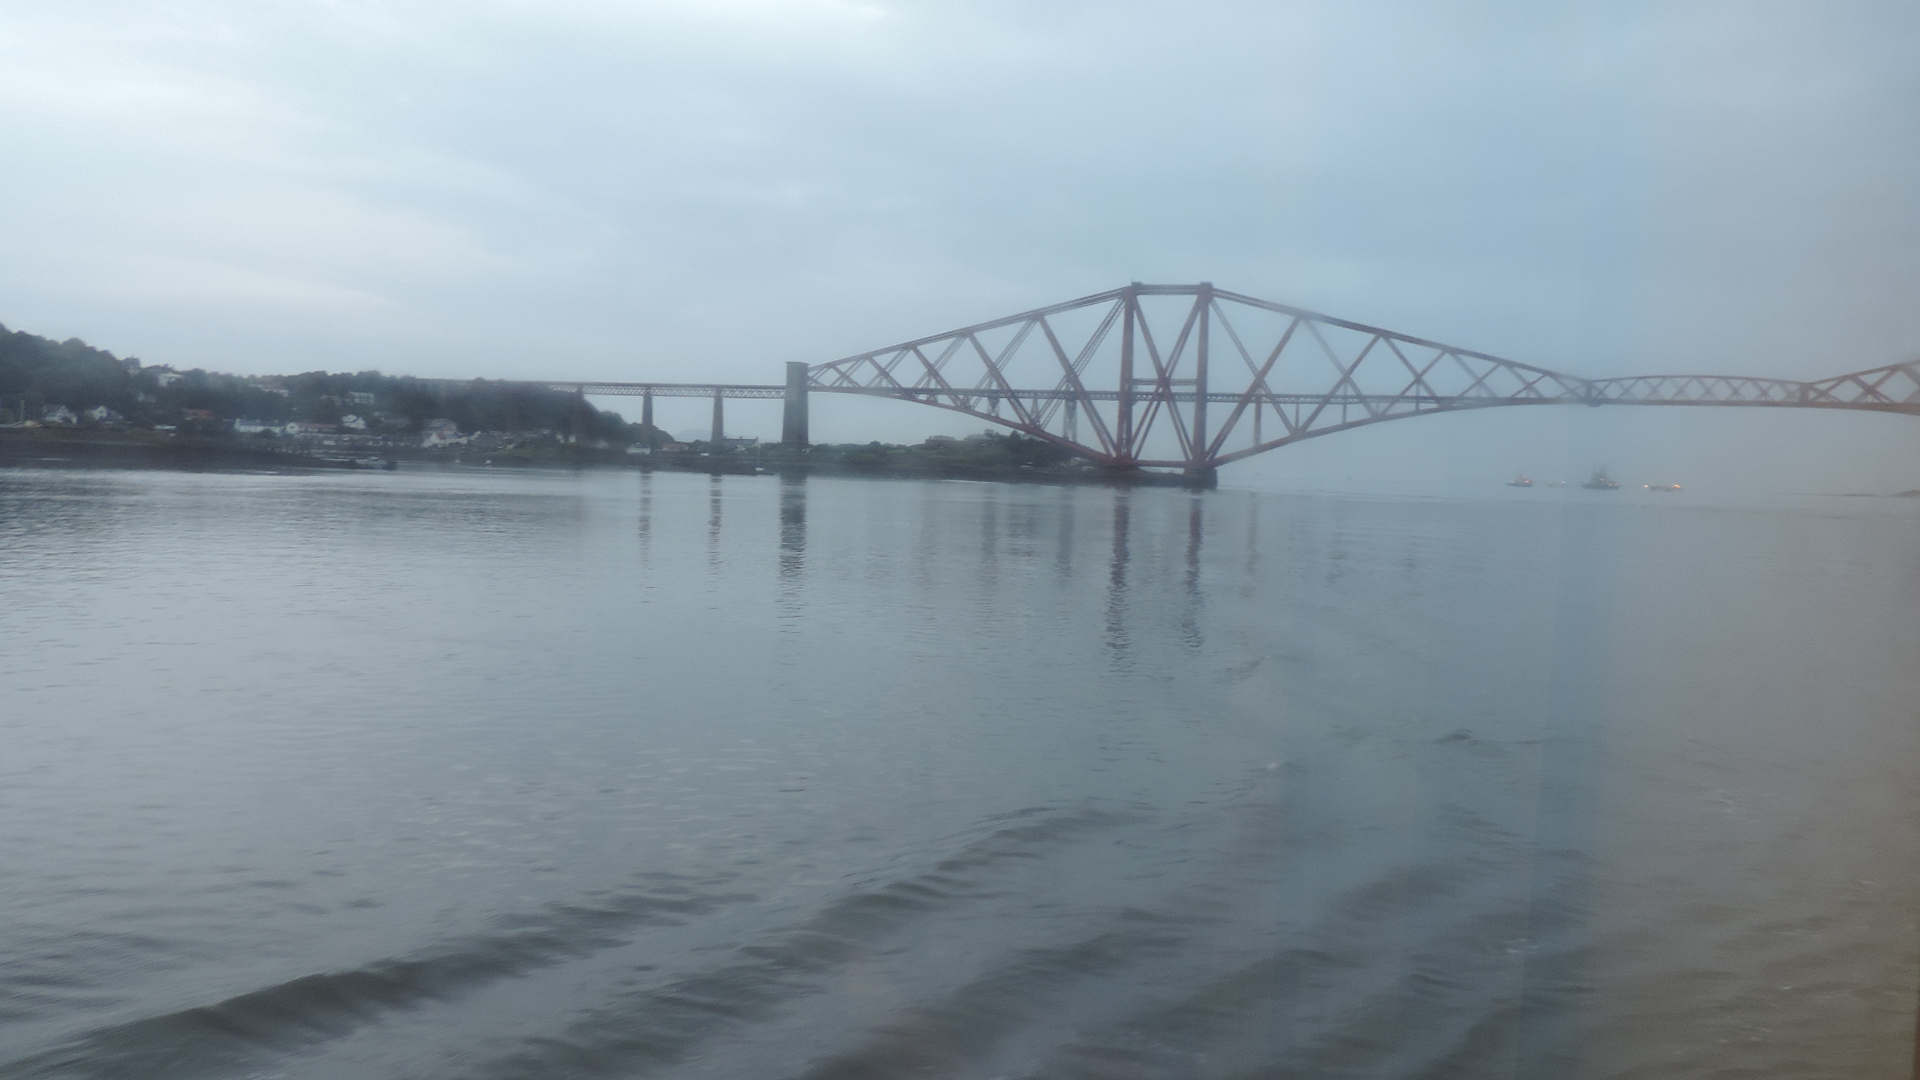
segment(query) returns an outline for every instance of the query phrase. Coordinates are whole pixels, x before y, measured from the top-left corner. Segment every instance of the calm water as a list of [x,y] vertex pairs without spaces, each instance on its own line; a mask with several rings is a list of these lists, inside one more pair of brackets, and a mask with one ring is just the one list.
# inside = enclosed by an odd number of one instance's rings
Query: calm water
[[1913,1046],[1920,886],[1920,505],[1862,498],[1712,506],[1689,494],[1542,492],[1421,500],[758,478],[413,474],[277,476],[0,472],[0,1078],[1140,1077],[1906,1077]]

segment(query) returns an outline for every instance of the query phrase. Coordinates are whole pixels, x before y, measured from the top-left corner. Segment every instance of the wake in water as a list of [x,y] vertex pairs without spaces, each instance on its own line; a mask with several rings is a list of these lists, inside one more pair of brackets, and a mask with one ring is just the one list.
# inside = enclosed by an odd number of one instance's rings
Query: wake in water
[[[1524,931],[1523,897],[1498,849],[1482,860],[1429,860],[1381,873],[1341,842],[1341,825],[1315,811],[1304,769],[1256,770],[1228,801],[1177,815],[1145,808],[1036,808],[987,820],[914,872],[871,878],[795,923],[764,928],[739,941],[698,939],[742,929],[722,913],[753,909],[758,898],[718,880],[652,877],[643,889],[497,920],[490,932],[349,971],[315,974],[191,1009],[82,1034],[50,1050],[0,1066],[5,1080],[165,1080],[225,1076],[329,1077],[387,1075],[404,1058],[406,1075],[528,1080],[562,1077],[787,1076],[809,1080],[940,1076],[1125,1077],[1504,1075],[1516,1016],[1514,933]],[[543,998],[546,987],[583,1006],[554,1013],[535,1005],[490,1032],[455,1019],[456,1042],[438,1025],[491,992],[480,1013]],[[666,932],[697,942],[677,955],[725,957],[712,965],[665,972],[651,944]]]

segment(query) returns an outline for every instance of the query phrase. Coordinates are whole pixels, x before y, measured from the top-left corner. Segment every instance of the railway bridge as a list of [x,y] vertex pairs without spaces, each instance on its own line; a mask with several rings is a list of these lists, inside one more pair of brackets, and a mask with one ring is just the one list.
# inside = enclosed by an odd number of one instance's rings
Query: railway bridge
[[714,440],[722,439],[725,398],[782,398],[784,444],[806,446],[809,394],[830,393],[896,399],[960,412],[1059,445],[1112,470],[1171,467],[1205,483],[1223,465],[1303,440],[1381,422],[1467,409],[1548,405],[1847,409],[1920,415],[1920,359],[1805,382],[1736,375],[1675,374],[1589,379],[1234,293],[1211,285],[1132,285],[819,364],[787,363],[785,383],[760,385],[641,382],[544,381],[538,385],[579,394],[642,397],[642,421],[651,430],[654,397],[712,398]]

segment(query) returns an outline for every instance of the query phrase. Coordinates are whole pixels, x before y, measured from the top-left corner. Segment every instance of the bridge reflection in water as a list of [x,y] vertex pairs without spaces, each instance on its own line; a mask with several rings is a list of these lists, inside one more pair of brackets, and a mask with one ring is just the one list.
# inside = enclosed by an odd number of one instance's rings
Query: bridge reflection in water
[[[1821,1044],[1845,1060],[1880,1061],[1873,1016],[1833,999],[1780,1002],[1774,972],[1817,986],[1848,980],[1886,990],[1852,947],[1878,933],[1868,919],[1846,945],[1774,935],[1781,911],[1753,895],[1776,861],[1803,866],[1795,881],[1850,881],[1863,848],[1817,841],[1861,820],[1772,829],[1761,793],[1826,785],[1849,760],[1826,727],[1796,728],[1788,717],[1807,694],[1841,703],[1823,716],[1858,739],[1911,742],[1830,678],[1811,692],[1778,659],[1813,637],[1860,638],[1812,581],[1781,574],[1821,521],[1632,514],[1574,491],[1564,501],[1401,502],[1168,490],[663,474],[641,475],[643,507],[663,513],[672,491],[684,568],[705,564],[717,583],[743,574],[772,584],[776,668],[833,670],[836,684],[871,674],[857,696],[933,712],[949,723],[1032,729],[1031,754],[1060,731],[1093,731],[1073,779],[1135,806],[1154,806],[1211,768],[1220,779],[1164,859],[1117,902],[1146,904],[1194,949],[1179,980],[1163,985],[1126,968],[1100,994],[1133,1004],[1047,1052],[1059,1075],[1102,1075],[1088,1050],[1289,1064],[1295,1075],[1628,1076],[1649,1060],[1756,1065],[1767,1048],[1729,1045],[1729,1030],[1800,1023],[1853,1033]],[[1757,618],[1774,600],[1700,583],[1718,572],[1763,579],[1791,594],[1805,624]],[[1687,813],[1700,782],[1735,793],[1752,818]],[[887,646],[845,657],[839,635],[850,617],[884,624]],[[1690,691],[1703,655],[1725,679]],[[1751,955],[1688,952],[1733,939]],[[1163,872],[1180,909],[1155,900]],[[1727,565],[1733,542],[1753,558]]]
[[[1475,1075],[1524,1078],[1581,1074],[1585,1000],[1594,993],[1589,916],[1596,885],[1591,868],[1602,747],[1608,740],[1601,679],[1609,667],[1607,642],[1595,632],[1607,622],[1596,594],[1577,588],[1558,617],[1544,700],[1551,706],[1532,714],[1472,717],[1484,738],[1509,738],[1527,747],[1534,760],[1526,790],[1482,824],[1523,842],[1477,889],[1464,890],[1475,911],[1436,912],[1409,882],[1406,895],[1349,916],[1365,923],[1365,933],[1405,944],[1408,953],[1388,961],[1408,984],[1394,991],[1392,1026],[1416,1031],[1436,1023],[1429,1010],[1442,1004],[1413,987],[1429,965],[1444,965],[1470,1004],[1448,999],[1443,1010],[1478,1012],[1479,1031],[1454,1053]],[[1076,574],[1078,518],[1088,504],[1110,503],[1104,571],[1103,642],[1115,677],[1139,677],[1164,664],[1167,644],[1175,642],[1190,664],[1209,664],[1209,595],[1229,590],[1243,601],[1263,594],[1260,508],[1245,503],[1226,516],[1245,516],[1242,558],[1205,558],[1210,504],[1218,515],[1221,500],[1187,493],[1072,488],[1009,489],[987,485],[969,503],[977,513],[980,567],[987,578],[1023,545],[1025,526],[1042,515],[1055,517],[1053,571],[1064,580]],[[798,633],[804,616],[810,484],[857,485],[871,481],[815,480],[792,474],[778,480],[777,607],[783,628]],[[1319,732],[1288,738],[1292,765],[1334,773],[1291,783],[1267,813],[1298,828],[1341,828],[1327,817],[1350,800],[1327,789],[1352,762]],[[1346,964],[1346,958],[1304,956],[1287,964],[1264,962],[1269,1031],[1264,1037],[1280,1059],[1317,1040],[1309,1003],[1287,999],[1312,993],[1315,963]],[[1476,804],[1486,811],[1485,775],[1432,762],[1416,768],[1423,799],[1437,800],[1436,811]],[[709,481],[708,556],[710,568],[722,567],[723,490],[734,485],[751,498],[765,492],[766,478],[713,476]],[[1133,607],[1137,503],[1146,503],[1145,540],[1151,552],[1145,601],[1149,657],[1135,662],[1141,633]],[[1616,563],[1606,529],[1577,529],[1575,560],[1592,569]],[[1336,530],[1319,553],[1327,584],[1337,585],[1349,559],[1364,560]],[[1270,902],[1279,916],[1290,902],[1307,911],[1322,903],[1313,886],[1273,881]],[[1474,933],[1437,944],[1432,939],[1434,918],[1477,924]],[[1415,692],[1419,712],[1445,714],[1453,704]],[[1323,1066],[1338,1069],[1345,1054],[1323,1049]],[[1387,858],[1405,855],[1390,843]]]

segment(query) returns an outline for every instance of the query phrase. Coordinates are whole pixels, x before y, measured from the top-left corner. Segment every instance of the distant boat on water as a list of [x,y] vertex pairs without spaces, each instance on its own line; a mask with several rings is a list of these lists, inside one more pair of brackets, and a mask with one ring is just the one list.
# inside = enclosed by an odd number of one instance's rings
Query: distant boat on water
[[1584,488],[1596,490],[1617,490],[1621,485],[1609,476],[1606,469],[1602,467],[1594,472],[1587,482],[1582,485]]
[[1518,474],[1514,479],[1507,482],[1507,486],[1526,488],[1533,486],[1533,482],[1529,477],[1524,474]]
[[1656,484],[1647,484],[1642,487],[1648,491],[1674,492],[1682,490],[1681,484],[1668,484],[1664,485]]

